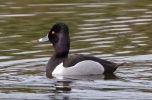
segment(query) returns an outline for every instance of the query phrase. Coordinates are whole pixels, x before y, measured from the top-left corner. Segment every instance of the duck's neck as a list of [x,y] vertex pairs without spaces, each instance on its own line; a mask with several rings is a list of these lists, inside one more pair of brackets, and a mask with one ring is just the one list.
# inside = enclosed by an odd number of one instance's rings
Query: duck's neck
[[57,66],[65,60],[68,56],[69,51],[70,47],[70,40],[69,35],[65,35],[61,33],[60,34],[58,37],[60,39],[58,41],[53,43],[53,48],[54,46],[55,53],[50,59],[48,62],[46,69],[46,73],[48,77],[48,75],[51,76],[52,74],[52,73]]
[[62,58],[67,57],[69,52],[55,52],[55,54],[54,55],[59,58]]
[[66,57],[68,55],[70,47],[70,42],[69,35],[66,35],[60,34],[59,37],[58,43],[57,41],[54,45],[53,43],[54,50],[55,48],[55,55],[58,57]]

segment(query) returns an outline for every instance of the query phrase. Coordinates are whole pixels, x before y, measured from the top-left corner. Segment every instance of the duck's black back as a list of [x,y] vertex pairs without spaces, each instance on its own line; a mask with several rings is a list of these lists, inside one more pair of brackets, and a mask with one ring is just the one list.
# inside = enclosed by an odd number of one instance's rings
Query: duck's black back
[[63,66],[66,67],[71,67],[78,63],[82,61],[89,60],[91,60],[99,63],[103,66],[105,71],[103,72],[106,73],[112,73],[116,70],[119,65],[123,65],[121,64],[119,64],[111,62],[106,60],[91,56],[87,55],[77,54],[73,54],[75,55],[70,56],[68,59],[64,60]]

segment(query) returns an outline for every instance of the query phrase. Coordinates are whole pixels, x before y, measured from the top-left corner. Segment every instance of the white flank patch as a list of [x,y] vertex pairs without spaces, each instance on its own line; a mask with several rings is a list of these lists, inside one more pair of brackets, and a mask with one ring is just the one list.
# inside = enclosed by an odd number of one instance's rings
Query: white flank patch
[[102,65],[100,63],[90,60],[84,60],[86,61],[82,61],[71,67],[66,67],[68,68],[64,67],[63,68],[63,63],[59,64],[52,73],[52,75],[90,75],[95,74],[93,75],[98,74],[103,74],[104,73],[104,69]]

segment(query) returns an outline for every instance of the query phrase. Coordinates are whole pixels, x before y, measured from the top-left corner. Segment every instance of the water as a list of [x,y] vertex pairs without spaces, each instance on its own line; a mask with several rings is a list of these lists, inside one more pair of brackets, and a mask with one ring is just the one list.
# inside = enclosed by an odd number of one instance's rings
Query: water
[[[152,1],[150,0],[111,0],[103,1],[93,0],[62,1],[50,1],[46,0],[40,1],[32,0],[1,0],[0,3],[0,75],[0,98],[4,100],[18,100],[27,99],[52,100],[56,99],[61,100],[90,100],[113,99],[117,100],[128,99],[136,100],[151,99],[152,97],[152,57]],[[124,66],[119,67],[115,73],[109,75],[81,76],[72,76],[66,77],[56,76],[48,78],[45,75],[45,67],[48,60],[54,52],[52,46],[49,42],[43,43],[37,43],[36,40],[44,36],[48,33],[51,26],[57,22],[63,22],[67,24],[70,30],[71,44],[70,54],[77,53],[87,54],[117,62],[127,62]]]

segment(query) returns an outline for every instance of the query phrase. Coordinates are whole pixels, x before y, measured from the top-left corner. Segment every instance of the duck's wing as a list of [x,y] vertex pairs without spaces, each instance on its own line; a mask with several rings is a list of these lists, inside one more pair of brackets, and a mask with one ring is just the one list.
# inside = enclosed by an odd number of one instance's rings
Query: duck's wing
[[66,67],[71,67],[78,63],[82,61],[89,60],[91,60],[99,63],[103,66],[105,71],[103,72],[106,73],[112,73],[116,70],[118,66],[125,64],[123,63],[119,64],[111,62],[112,61],[109,61],[95,57],[87,55],[79,54],[75,54],[71,56],[70,57],[63,61],[63,66]]

